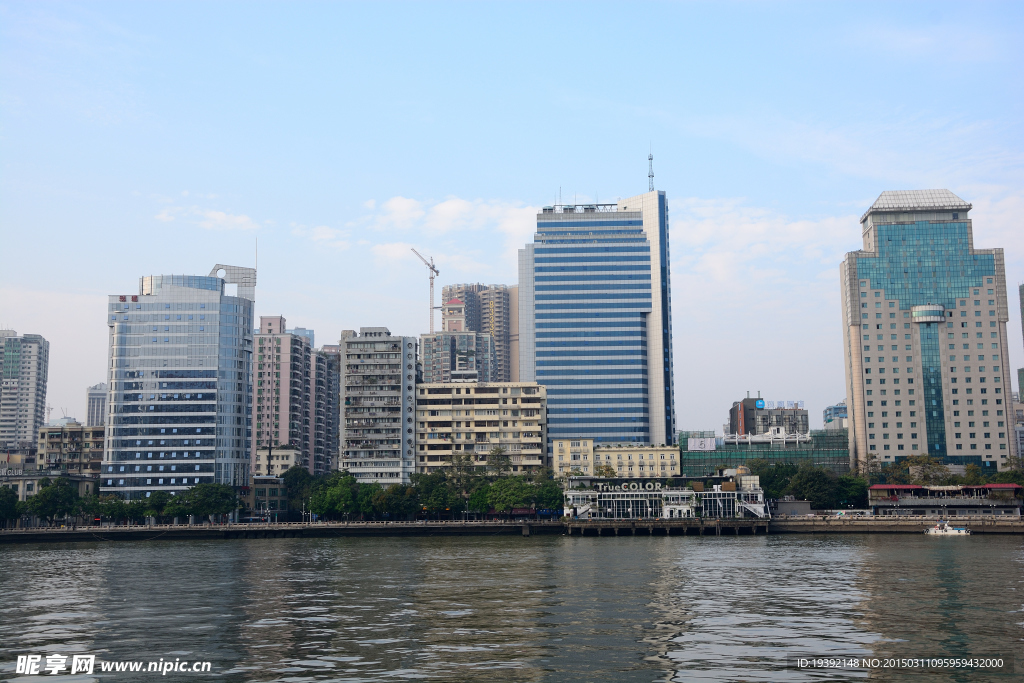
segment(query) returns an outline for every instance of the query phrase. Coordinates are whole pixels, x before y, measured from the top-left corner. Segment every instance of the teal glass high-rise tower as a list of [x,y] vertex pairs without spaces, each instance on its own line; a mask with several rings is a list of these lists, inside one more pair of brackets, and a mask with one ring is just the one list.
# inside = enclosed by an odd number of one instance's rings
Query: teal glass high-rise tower
[[675,441],[668,210],[665,192],[653,191],[612,204],[545,207],[538,216],[534,241],[519,252],[519,312],[520,380],[545,384],[548,392],[548,439],[591,437],[597,443],[671,444]]
[[1007,337],[1008,305],[1002,249],[975,249],[969,204],[947,190],[883,192],[861,219],[863,250],[848,253],[841,267],[846,380],[852,466],[862,469],[875,462],[883,465],[913,455],[929,455],[949,464],[1004,468],[1015,453],[1010,408],[1011,381]]

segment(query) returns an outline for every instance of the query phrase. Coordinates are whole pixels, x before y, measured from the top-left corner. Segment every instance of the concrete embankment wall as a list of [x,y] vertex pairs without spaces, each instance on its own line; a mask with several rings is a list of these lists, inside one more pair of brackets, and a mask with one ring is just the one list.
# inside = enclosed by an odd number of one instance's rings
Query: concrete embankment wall
[[[573,536],[667,535],[733,536],[756,534],[801,534],[920,533],[935,524],[935,520],[886,518],[820,518],[764,520],[756,519],[698,519],[681,520],[617,520],[529,522],[441,522],[415,523],[285,524],[251,525],[99,527],[0,530],[0,544],[178,540],[222,540],[256,538],[291,538],[507,535],[567,534]],[[1024,520],[988,520],[955,521],[955,525],[968,527],[975,534],[1024,534]]]

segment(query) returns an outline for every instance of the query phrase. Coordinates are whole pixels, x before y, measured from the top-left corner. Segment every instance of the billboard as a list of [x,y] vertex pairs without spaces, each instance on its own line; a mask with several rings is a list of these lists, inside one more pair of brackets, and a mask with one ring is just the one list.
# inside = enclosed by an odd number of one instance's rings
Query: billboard
[[691,438],[693,437],[687,439],[687,449],[690,451],[712,451],[716,450],[716,440],[714,437],[706,438]]

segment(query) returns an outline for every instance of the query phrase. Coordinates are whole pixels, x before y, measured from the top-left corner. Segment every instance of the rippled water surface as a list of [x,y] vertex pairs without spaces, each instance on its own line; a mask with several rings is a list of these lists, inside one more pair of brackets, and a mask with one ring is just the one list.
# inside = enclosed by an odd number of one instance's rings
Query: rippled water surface
[[[446,681],[750,681],[849,680],[865,673],[800,672],[787,667],[787,659],[800,655],[935,657],[996,654],[1024,661],[1024,551],[1020,538],[864,535],[860,536],[676,537],[568,537],[564,536],[370,539],[297,539],[0,546],[0,678],[13,678],[16,654],[93,653],[105,660],[209,659],[215,678],[227,681],[381,681],[411,679]],[[914,680],[1022,680],[1013,674],[930,674],[913,675]],[[107,680],[155,680],[155,675],[108,674]],[[874,671],[874,680],[904,680],[912,675]],[[163,680],[197,679],[170,673]]]

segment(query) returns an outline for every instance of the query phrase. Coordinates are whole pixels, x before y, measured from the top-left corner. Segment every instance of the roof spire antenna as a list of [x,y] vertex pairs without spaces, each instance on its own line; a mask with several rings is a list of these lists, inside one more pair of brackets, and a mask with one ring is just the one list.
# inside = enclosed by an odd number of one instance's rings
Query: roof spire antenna
[[654,183],[653,160],[653,153],[649,153],[649,172],[648,176],[649,180],[649,191],[654,192]]

